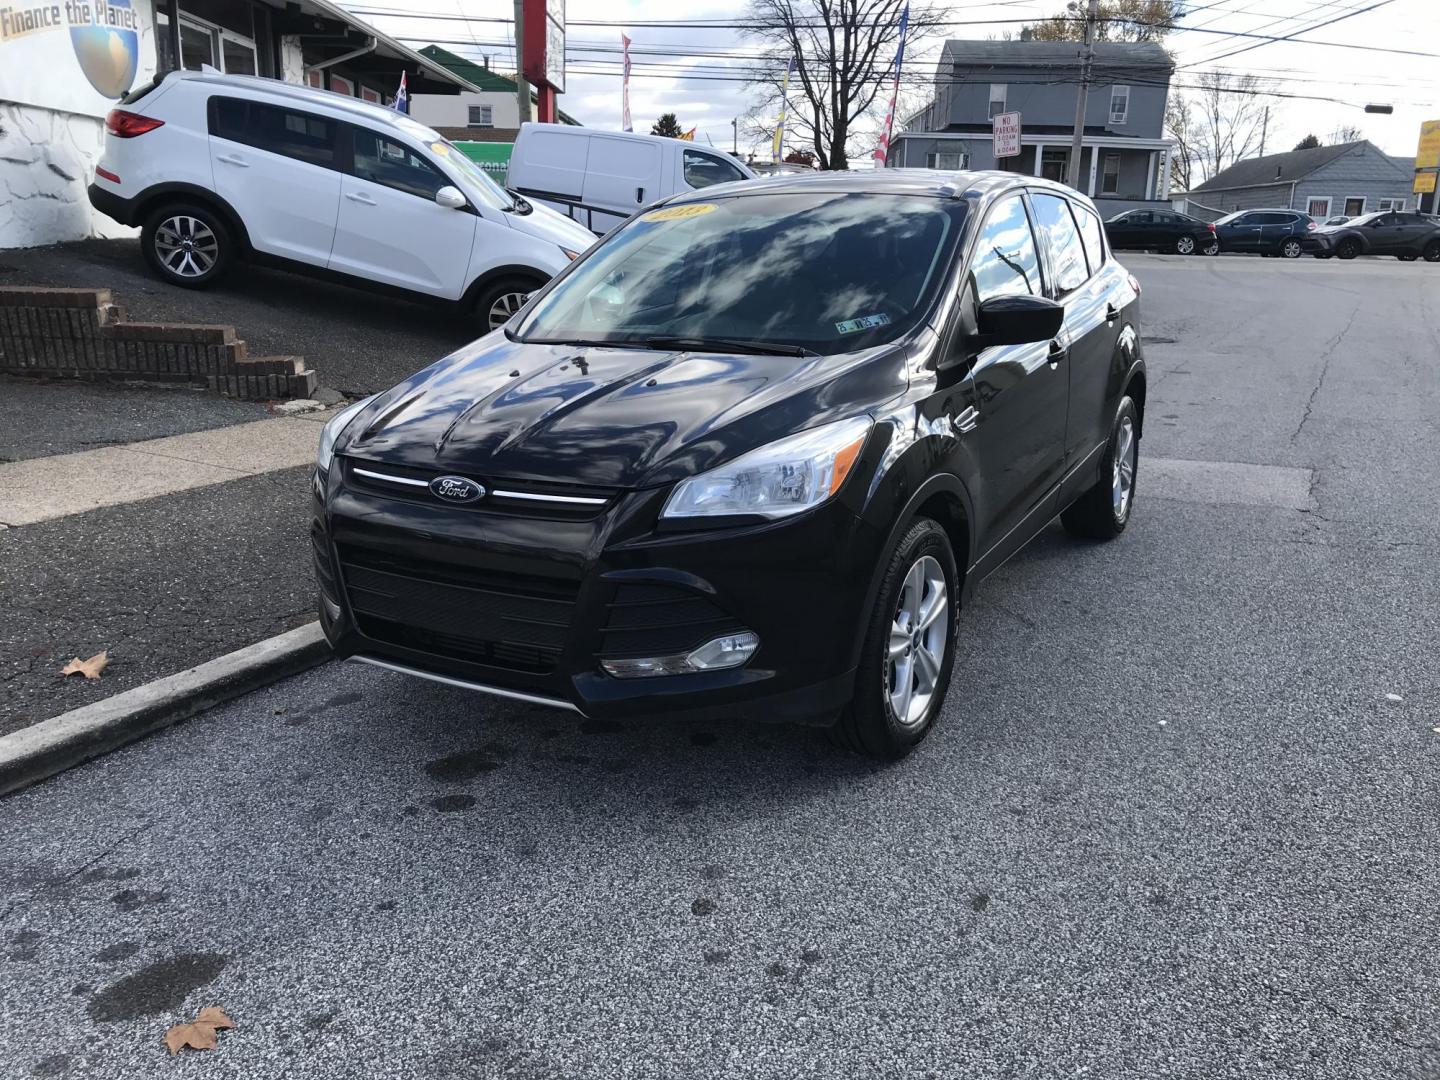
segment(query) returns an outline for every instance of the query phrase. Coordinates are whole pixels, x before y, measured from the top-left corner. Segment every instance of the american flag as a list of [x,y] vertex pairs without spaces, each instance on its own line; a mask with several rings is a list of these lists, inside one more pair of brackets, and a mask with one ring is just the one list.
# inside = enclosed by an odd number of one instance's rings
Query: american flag
[[908,22],[909,6],[907,1],[900,19],[897,52],[895,61],[894,78],[886,116],[885,124],[874,158],[878,165],[883,167],[886,163],[893,127],[894,115],[897,103],[899,83],[904,54],[906,33]]
[[392,103],[392,108],[396,111],[408,114],[408,107],[409,101],[408,96],[407,77],[406,72],[402,71],[399,86],[395,97]]
[[622,130],[629,132],[633,131],[631,116],[629,96],[629,86],[631,71],[631,61],[629,51],[631,40],[622,31],[623,59],[622,112]]

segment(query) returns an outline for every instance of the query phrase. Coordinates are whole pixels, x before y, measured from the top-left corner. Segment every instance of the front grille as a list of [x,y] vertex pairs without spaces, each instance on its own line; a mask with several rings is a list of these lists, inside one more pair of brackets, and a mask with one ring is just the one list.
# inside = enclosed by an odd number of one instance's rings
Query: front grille
[[540,673],[553,670],[569,633],[578,586],[575,581],[408,559],[401,560],[358,549],[341,548],[340,559],[346,592],[361,632],[377,640],[466,661]]
[[[605,511],[616,493],[612,490],[556,485],[514,484],[466,473],[345,458],[346,482],[357,489],[388,498],[431,505],[442,505],[458,511],[481,511],[506,515],[570,520],[594,518]],[[432,479],[449,475],[463,475],[485,487],[488,495],[471,503],[451,503],[436,499],[427,486]]]
[[601,653],[607,657],[665,656],[684,653],[722,634],[744,629],[742,624],[707,597],[685,589],[662,584],[627,584],[619,584],[607,608],[607,618],[602,634]]

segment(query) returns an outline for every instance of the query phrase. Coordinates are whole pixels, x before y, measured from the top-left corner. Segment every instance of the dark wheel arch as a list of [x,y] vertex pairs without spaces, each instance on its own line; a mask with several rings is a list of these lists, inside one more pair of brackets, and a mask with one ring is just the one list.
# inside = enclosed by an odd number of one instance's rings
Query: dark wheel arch
[[[973,525],[973,502],[963,482],[954,473],[939,473],[929,477],[909,496],[900,512],[894,515],[892,524],[871,573],[861,614],[861,627],[874,608],[885,568],[910,527],[918,518],[927,517],[937,521],[945,530],[950,540],[960,581],[960,603],[962,607],[968,600],[971,577],[969,571],[974,544]],[[852,646],[850,666],[857,666],[862,658],[863,634],[858,634]],[[893,483],[898,461],[887,479]]]
[[550,276],[532,266],[513,264],[494,268],[477,277],[467,288],[458,303],[461,308],[468,311],[472,308],[483,292],[502,279],[520,279],[534,282],[536,290],[551,281]]
[[208,207],[220,216],[245,255],[251,254],[254,250],[242,219],[227,201],[213,191],[191,184],[176,182],[155,185],[139,194],[132,202],[127,224],[136,225],[142,224],[160,207],[172,202],[181,201]]

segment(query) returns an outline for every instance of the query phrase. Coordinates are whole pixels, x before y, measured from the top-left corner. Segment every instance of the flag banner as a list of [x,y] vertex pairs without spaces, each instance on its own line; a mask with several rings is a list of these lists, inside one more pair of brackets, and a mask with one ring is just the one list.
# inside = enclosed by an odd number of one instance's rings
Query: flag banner
[[409,98],[406,72],[402,71],[398,89],[395,97],[392,103],[392,107],[395,111],[408,114],[409,104]]
[[874,157],[877,164],[883,167],[887,162],[893,128],[894,114],[896,108],[905,48],[909,9],[908,1],[902,12],[899,24],[899,32],[893,82],[884,127]]
[[797,67],[797,57],[792,57],[788,65],[782,85],[782,94],[780,110],[772,143],[772,161],[778,163],[782,161],[783,155],[784,132],[788,111],[788,90],[791,78]]
[[631,42],[630,38],[622,32],[623,71],[622,92],[622,130],[626,132],[633,131],[630,106],[629,88],[631,73],[631,62],[629,50]]
[[695,141],[698,128],[698,124],[697,127],[693,127],[689,130],[682,133],[678,138],[683,141]]

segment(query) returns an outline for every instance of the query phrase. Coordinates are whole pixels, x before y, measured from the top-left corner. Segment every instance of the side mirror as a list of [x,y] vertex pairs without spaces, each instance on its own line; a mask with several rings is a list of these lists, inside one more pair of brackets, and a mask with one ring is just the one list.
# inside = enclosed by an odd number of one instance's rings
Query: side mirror
[[1030,295],[1009,295],[992,298],[981,303],[977,312],[977,337],[973,343],[981,348],[999,345],[1024,344],[1049,340],[1057,336],[1063,324],[1065,311],[1063,305],[1047,298]]
[[442,207],[452,209],[462,209],[468,205],[467,199],[459,189],[449,184],[436,190],[434,198],[436,203]]

